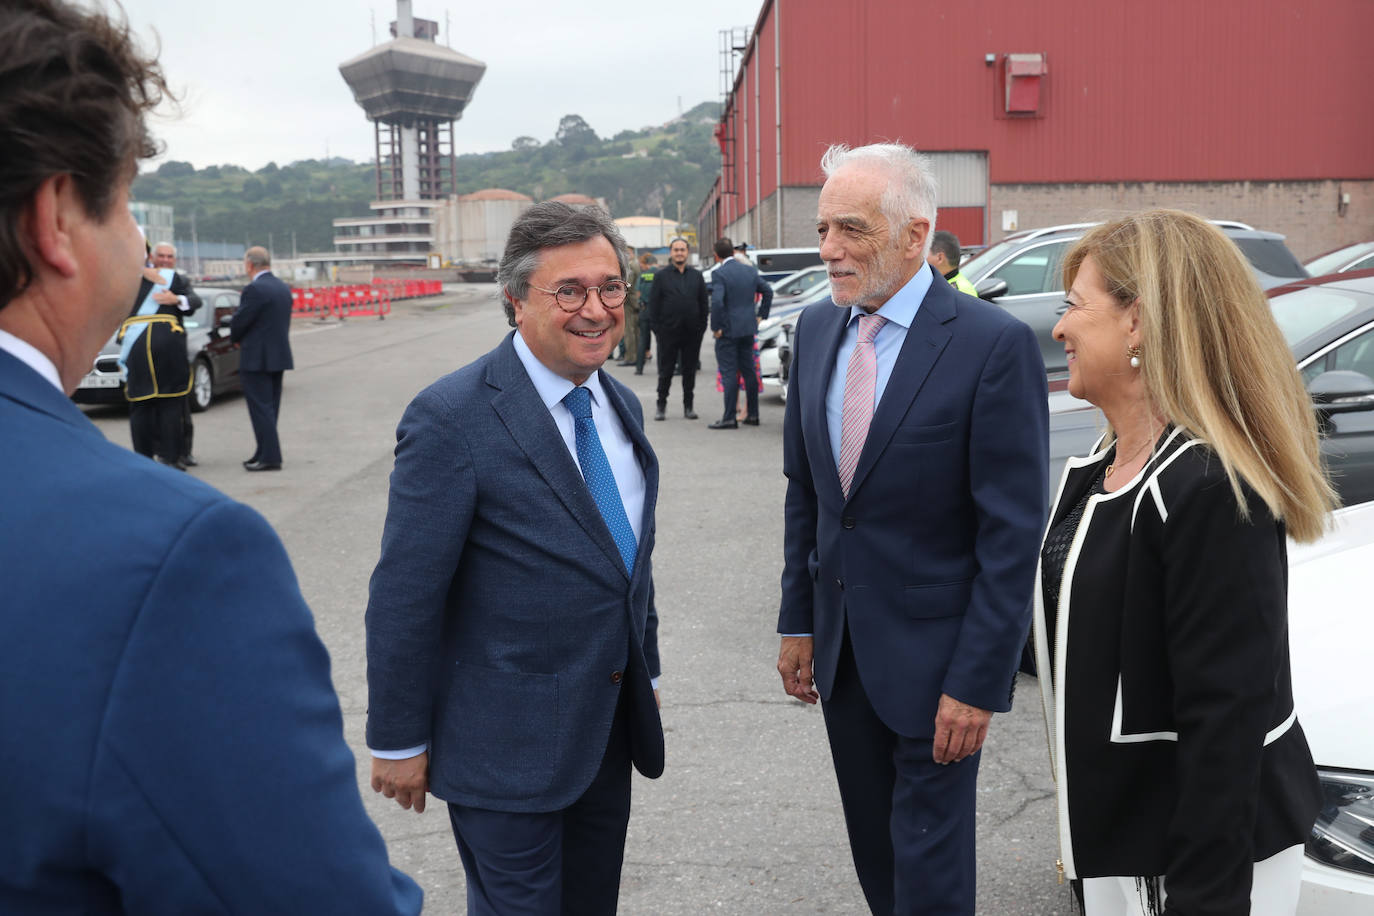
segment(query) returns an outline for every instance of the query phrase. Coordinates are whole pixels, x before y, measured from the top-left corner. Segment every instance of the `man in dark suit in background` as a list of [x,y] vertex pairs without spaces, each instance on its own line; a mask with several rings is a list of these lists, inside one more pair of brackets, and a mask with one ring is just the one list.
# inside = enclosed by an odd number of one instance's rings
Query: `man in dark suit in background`
[[667,401],[675,368],[680,363],[684,418],[697,419],[698,415],[694,410],[694,383],[700,360],[700,346],[705,332],[708,310],[708,295],[702,271],[688,265],[689,247],[683,238],[674,238],[669,247],[670,265],[654,273],[649,296],[648,309],[657,341],[658,381],[655,420],[665,420]]
[[797,322],[784,430],[785,552],[778,631],[782,635],[778,667],[786,692],[810,704],[821,700],[856,871],[873,914],[973,914],[975,901],[974,806],[979,753],[993,712],[1009,709],[1011,685],[1028,629],[1031,592],[1046,511],[1047,387],[1034,332],[1002,310],[938,282],[924,258],[935,217],[935,182],[923,157],[896,143],[850,149],[832,146],[821,162],[827,178],[819,199],[820,253],[828,268],[832,300],[807,308]]
[[139,162],[158,152],[143,121],[167,90],[160,68],[132,40],[125,26],[81,5],[45,0],[6,3],[0,19],[0,389],[0,536],[4,597],[0,601],[0,735],[0,914],[340,913],[416,914],[422,905],[420,888],[389,866],[381,836],[364,811],[325,652],[280,540],[260,515],[187,475],[172,472],[107,441],[68,397],[129,309],[139,285],[145,247],[126,201]]
[[[155,269],[170,269],[175,272],[169,291],[157,294],[154,299],[161,306],[175,308],[178,319],[184,329],[184,318],[194,313],[202,306],[202,300],[195,292],[191,283],[183,273],[175,271],[177,258],[176,248],[171,243],[161,242],[152,247],[152,264]],[[180,399],[181,413],[181,437],[180,464],[185,467],[194,467],[199,463],[192,455],[194,428],[190,406],[191,399],[189,394]],[[190,384],[194,386],[194,367],[190,368]]]
[[643,431],[642,411],[633,393],[600,368],[621,337],[626,294],[624,241],[606,211],[545,201],[523,213],[512,228],[498,273],[508,318],[517,329],[481,359],[435,382],[411,402],[400,423],[380,560],[372,577],[366,617],[369,697],[367,741],[374,754],[372,786],[403,806],[423,811],[427,789],[446,802],[467,879],[469,915],[615,913],[630,806],[631,764],[650,779],[663,770],[663,738],[655,690],[659,667],[651,566],[658,464]]
[[242,291],[239,305],[232,318],[231,339],[241,345],[240,376],[256,442],[255,452],[243,465],[249,471],[281,470],[282,458],[277,429],[282,391],[283,372],[294,368],[289,339],[292,306],[290,288],[270,271],[270,254],[264,247],[253,246],[245,254],[245,270],[251,281]]
[[[709,424],[710,429],[737,429],[738,390],[742,378],[745,388],[747,409],[744,424],[757,426],[759,422],[758,398],[759,384],[754,355],[754,344],[759,322],[768,316],[773,296],[772,287],[761,278],[757,268],[736,259],[730,238],[716,240],[713,251],[717,266],[712,272],[711,289],[710,324],[716,341],[715,348],[724,394],[724,413],[721,420]],[[763,300],[756,308],[759,295]]]

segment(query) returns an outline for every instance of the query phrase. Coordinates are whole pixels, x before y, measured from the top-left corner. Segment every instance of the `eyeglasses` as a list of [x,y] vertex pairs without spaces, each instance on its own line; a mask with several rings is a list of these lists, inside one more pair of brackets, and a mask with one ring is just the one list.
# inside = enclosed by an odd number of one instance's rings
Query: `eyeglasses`
[[628,286],[623,280],[608,280],[599,286],[583,287],[576,284],[565,284],[554,290],[541,288],[530,284],[532,288],[554,296],[559,307],[565,312],[574,313],[583,308],[591,291],[596,290],[603,306],[608,309],[616,309],[622,305],[628,293]]

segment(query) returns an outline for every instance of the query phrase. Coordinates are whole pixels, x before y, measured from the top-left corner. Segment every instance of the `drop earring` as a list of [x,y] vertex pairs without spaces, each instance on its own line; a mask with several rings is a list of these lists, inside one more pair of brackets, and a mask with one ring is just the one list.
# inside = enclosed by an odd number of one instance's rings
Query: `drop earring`
[[1141,348],[1138,346],[1129,346],[1126,351],[1129,358],[1129,362],[1132,368],[1138,369],[1141,364]]

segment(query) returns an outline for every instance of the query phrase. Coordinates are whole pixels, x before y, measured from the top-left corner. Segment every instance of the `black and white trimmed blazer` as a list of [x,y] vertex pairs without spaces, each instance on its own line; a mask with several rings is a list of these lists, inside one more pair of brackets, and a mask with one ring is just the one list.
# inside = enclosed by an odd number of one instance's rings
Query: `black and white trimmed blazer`
[[[1286,530],[1254,492],[1244,487],[1250,517],[1244,520],[1221,462],[1203,441],[1170,427],[1145,466],[1121,490],[1090,495],[1066,561],[1057,609],[1044,607],[1040,572],[1035,593],[1034,642],[1056,787],[1062,860],[1069,877],[1165,876],[1170,912],[1248,913],[1252,864],[1306,839],[1319,806],[1321,789],[1293,704],[1287,632]],[[1051,528],[1070,512],[1115,453],[1099,440],[1093,455],[1068,460],[1050,521]]]

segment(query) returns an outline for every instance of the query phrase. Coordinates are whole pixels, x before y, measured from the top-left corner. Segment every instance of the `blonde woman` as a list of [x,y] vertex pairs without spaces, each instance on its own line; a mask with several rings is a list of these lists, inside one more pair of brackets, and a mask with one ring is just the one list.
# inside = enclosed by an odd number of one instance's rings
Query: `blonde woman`
[[1314,766],[1293,706],[1286,627],[1286,536],[1309,541],[1322,532],[1335,498],[1320,465],[1316,424],[1291,357],[1249,267],[1235,246],[1216,228],[1193,214],[1157,209],[1096,227],[1071,249],[1063,264],[1068,307],[1053,333],[1066,347],[1071,393],[1100,407],[1110,426],[1092,455],[1067,462],[1042,552],[1034,632],[1057,793],[1062,871],[1077,883],[1087,916],[1291,914],[1296,910],[1304,842],[1321,800]]

